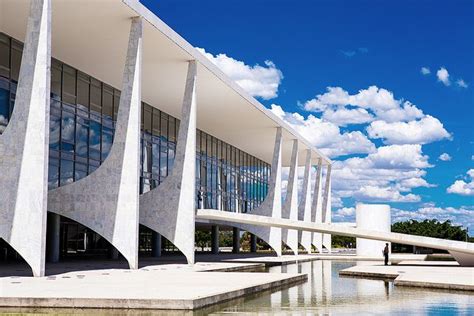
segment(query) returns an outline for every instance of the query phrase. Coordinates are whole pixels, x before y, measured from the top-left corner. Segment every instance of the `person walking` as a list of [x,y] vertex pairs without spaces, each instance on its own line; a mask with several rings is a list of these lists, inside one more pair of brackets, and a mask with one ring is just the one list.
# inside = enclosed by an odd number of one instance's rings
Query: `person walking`
[[388,265],[389,255],[389,245],[387,242],[383,251],[384,259],[385,266],[386,265]]

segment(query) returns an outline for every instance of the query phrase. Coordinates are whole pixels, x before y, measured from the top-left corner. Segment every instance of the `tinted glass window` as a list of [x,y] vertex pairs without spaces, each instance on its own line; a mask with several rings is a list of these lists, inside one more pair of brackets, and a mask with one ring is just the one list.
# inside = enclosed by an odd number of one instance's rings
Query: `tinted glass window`
[[10,39],[2,34],[0,34],[0,77],[9,78],[10,74]]
[[0,134],[3,132],[7,124],[8,124],[9,114],[10,96],[9,85],[8,81],[1,78],[0,79]]

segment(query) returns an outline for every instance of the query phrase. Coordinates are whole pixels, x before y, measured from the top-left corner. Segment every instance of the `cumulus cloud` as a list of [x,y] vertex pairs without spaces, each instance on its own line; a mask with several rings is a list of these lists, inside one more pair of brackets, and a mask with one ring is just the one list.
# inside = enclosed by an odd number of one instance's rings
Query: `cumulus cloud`
[[382,88],[378,88],[377,86],[370,86],[369,88],[360,90],[357,94],[351,95],[346,91],[339,87],[328,87],[326,93],[318,95],[313,99],[309,100],[304,103],[304,108],[308,111],[312,111],[319,112],[324,110],[331,106],[341,106],[350,105],[375,110],[387,110],[399,107],[399,101],[395,100],[392,92]]
[[354,197],[361,200],[377,202],[387,202],[385,201],[394,202],[418,202],[421,198],[417,195],[413,194],[409,194],[403,195],[397,190],[393,188],[383,188],[375,186],[364,186],[354,193]]
[[271,104],[271,111],[276,115],[288,123],[314,146],[320,149],[325,154],[331,157],[353,154],[361,154],[375,152],[375,146],[364,134],[359,131],[346,132],[342,132],[338,126],[330,122],[318,118],[313,115],[305,117],[298,113],[289,113],[284,111],[280,105]]
[[420,71],[421,73],[421,74],[425,75],[429,75],[431,72],[429,68],[427,67],[422,67]]
[[369,88],[360,90],[358,93],[352,95],[340,87],[328,87],[326,92],[318,95],[314,98],[303,103],[301,105],[306,111],[317,112],[323,112],[322,118],[332,122],[340,126],[345,126],[351,124],[359,124],[368,123],[377,119],[389,122],[408,121],[424,117],[423,112],[410,102],[395,98],[391,91],[375,86],[370,86]]
[[355,218],[355,208],[353,207],[342,207],[332,212],[332,217],[333,221],[337,222],[343,220],[354,220]]
[[450,134],[445,129],[442,123],[436,118],[428,115],[419,120],[415,120],[408,122],[395,122],[391,123],[381,120],[374,121],[367,127],[367,131],[370,138],[377,139],[382,139],[385,144],[425,144],[444,139],[450,138]]
[[456,82],[457,85],[462,88],[468,88],[468,84],[462,79],[458,79]]
[[220,54],[214,55],[205,51],[203,48],[196,48],[205,56],[233,80],[251,95],[255,97],[260,97],[267,100],[278,96],[278,89],[282,79],[283,79],[283,74],[272,61],[267,60],[264,62],[264,66],[258,65],[250,66],[241,61],[235,59],[224,54]]
[[437,71],[436,75],[438,79],[438,81],[442,82],[445,86],[449,86],[451,83],[449,77],[450,76],[449,73],[446,68],[442,67]]
[[462,180],[456,180],[452,185],[447,188],[447,192],[449,193],[462,195],[467,196],[474,196],[474,169],[469,169],[467,173],[466,181]]
[[355,109],[339,108],[341,109],[327,109],[323,114],[322,118],[325,120],[333,123],[340,126],[345,126],[351,124],[362,124],[370,122],[373,120],[373,117],[367,110],[359,108]]
[[442,161],[449,161],[453,158],[447,153],[442,153],[439,157],[438,159]]
[[423,154],[421,145],[391,145],[377,148],[376,152],[369,154],[365,157],[355,157],[333,163],[333,171],[332,176],[333,182],[333,189],[340,197],[352,197],[359,201],[410,202],[416,202],[420,200],[419,196],[409,193],[413,188],[420,187],[431,187],[432,185],[426,182],[423,178],[427,173],[424,169],[432,167],[428,161],[428,156]]

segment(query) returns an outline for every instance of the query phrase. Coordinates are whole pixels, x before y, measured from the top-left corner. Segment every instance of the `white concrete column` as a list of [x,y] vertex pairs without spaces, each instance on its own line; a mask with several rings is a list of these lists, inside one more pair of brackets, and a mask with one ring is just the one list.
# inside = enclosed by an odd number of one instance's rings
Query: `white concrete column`
[[[317,167],[317,171],[314,190],[313,194],[312,211],[312,222],[318,223],[322,223],[322,164],[322,160],[323,159],[319,158]],[[312,243],[319,252],[322,253],[322,233],[313,233]]]
[[[288,181],[287,192],[286,198],[282,208],[282,218],[294,220],[298,220],[298,156],[298,152],[299,148],[297,138],[293,142],[292,153],[290,165],[290,169]],[[288,245],[295,255],[298,254],[298,231],[294,230],[282,229],[282,240]]]
[[197,66],[196,61],[189,61],[183,101],[180,126],[177,140],[175,161],[170,175],[156,188],[140,196],[140,223],[161,234],[178,248],[186,257],[189,264],[194,264],[195,258],[194,250],[195,236],[195,206],[196,138],[196,88]]
[[[260,206],[250,211],[249,214],[260,215],[275,218],[281,218],[282,211],[281,190],[281,162],[282,140],[282,128],[277,126],[271,169],[271,176],[269,182],[269,189],[266,198]],[[282,253],[282,246],[281,248],[282,239],[281,228],[275,227],[269,227],[249,225],[234,223],[227,223],[233,226],[238,227],[257,236],[263,240],[276,252],[279,257]]]
[[[298,216],[299,220],[307,222],[311,222],[311,149],[306,149],[306,158],[302,191],[302,195],[301,200],[299,205]],[[312,233],[307,231],[299,231],[299,242],[308,253],[311,253]]]
[[132,18],[127,54],[124,67],[123,80],[114,139],[109,155],[99,168],[87,177],[49,192],[49,211],[68,217],[88,227],[98,233],[112,244],[127,260],[131,269],[138,269],[138,208],[140,157],[141,82],[142,38],[142,18]]
[[[323,216],[322,220],[324,224],[325,223],[330,224],[331,222],[332,211],[331,208],[331,172],[332,166],[328,164],[326,175],[325,188],[323,202]],[[323,234],[323,239],[322,243],[324,247],[329,251],[327,252],[331,252],[331,245],[332,239],[330,234]]]
[[31,0],[27,27],[14,108],[10,122],[0,137],[0,236],[16,250],[30,266],[34,276],[43,276],[45,271],[45,251],[48,169],[49,133],[50,72],[51,50],[51,0]]

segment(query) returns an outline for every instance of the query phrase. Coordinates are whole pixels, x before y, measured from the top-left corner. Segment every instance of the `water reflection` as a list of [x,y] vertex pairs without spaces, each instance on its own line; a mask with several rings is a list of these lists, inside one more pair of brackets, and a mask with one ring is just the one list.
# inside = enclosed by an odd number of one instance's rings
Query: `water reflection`
[[245,299],[239,304],[213,312],[212,315],[220,315],[229,313],[284,314],[348,315],[355,314],[395,315],[404,314],[451,314],[474,315],[474,296],[467,293],[429,290],[412,288],[394,287],[392,282],[388,280],[377,280],[350,278],[339,278],[339,271],[354,265],[356,263],[350,262],[314,261],[291,265],[270,268],[269,273],[308,273],[308,281],[303,284],[276,292]]

